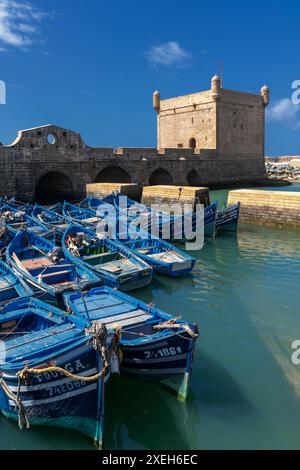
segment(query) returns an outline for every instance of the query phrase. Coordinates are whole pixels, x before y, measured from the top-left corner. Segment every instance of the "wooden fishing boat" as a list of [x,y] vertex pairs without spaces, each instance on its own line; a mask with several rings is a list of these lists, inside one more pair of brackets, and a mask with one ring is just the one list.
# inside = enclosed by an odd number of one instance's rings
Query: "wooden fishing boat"
[[95,197],[89,196],[83,200],[79,203],[79,207],[87,209],[89,209],[93,214],[98,216],[98,218],[102,218],[107,216],[114,215],[116,212],[118,216],[118,213],[113,204],[107,202],[107,198],[102,199]]
[[127,233],[123,235],[118,233],[119,242],[128,248],[152,267],[155,273],[167,275],[173,277],[183,276],[191,272],[195,265],[196,259],[173,245],[165,241],[146,232],[139,232],[140,238],[133,238]]
[[[195,232],[196,228],[197,217],[196,213],[191,213],[178,216],[164,212],[155,210],[137,202],[129,198],[120,199],[121,195],[118,193],[113,193],[105,198],[104,203],[113,205],[116,209],[119,217],[126,217],[130,221],[134,221],[137,217],[142,220],[141,227],[142,230],[150,232],[152,228],[152,232],[164,239],[164,234],[170,234],[166,237],[171,241],[180,241],[186,239],[184,227],[186,226]],[[216,227],[217,201],[204,208],[204,236],[211,237],[215,236]],[[155,232],[150,225],[154,223],[158,225]],[[97,198],[93,198],[93,204],[96,204]],[[100,210],[102,209],[99,203]],[[124,208],[124,201],[126,203]]]
[[3,258],[5,255],[6,249],[11,240],[13,236],[9,231],[5,225],[1,223],[0,226],[0,258]]
[[216,229],[217,233],[224,232],[235,232],[237,231],[240,209],[240,203],[227,207],[225,210],[217,212],[216,225]]
[[25,230],[17,233],[9,245],[6,251],[6,259],[15,272],[22,276],[24,280],[28,283],[35,293],[45,300],[51,300],[56,299],[59,303],[62,298],[62,293],[69,290],[77,290],[79,285],[84,288],[101,284],[99,277],[92,271],[83,266],[74,265],[70,260],[65,257],[62,249],[58,247],[50,240],[38,236],[31,232]]
[[15,272],[5,262],[0,260],[0,307],[13,300],[20,298],[29,297],[33,295],[33,293],[20,276],[17,276]]
[[3,415],[19,422],[20,427],[35,425],[62,427],[76,430],[92,438],[97,446],[102,448],[104,409],[104,387],[109,375],[107,356],[109,347],[109,342],[104,328],[97,324],[89,330],[90,324],[86,319],[67,315],[60,310],[36,299],[20,299],[10,303],[1,310],[0,317],[0,408]]
[[106,238],[98,239],[94,231],[81,226],[73,224],[68,227],[63,236],[62,241],[62,247],[64,251],[65,257],[78,266],[83,266],[94,271],[102,279],[105,284],[124,290],[131,290],[145,286],[151,282],[153,273],[152,268],[146,263],[129,250],[120,244]]
[[41,223],[50,229],[54,230],[54,239],[59,243],[61,239],[65,230],[70,223],[69,219],[61,214],[56,210],[52,210],[45,207],[39,205],[35,205],[32,211],[31,215],[34,220]]
[[33,209],[33,204],[27,203],[25,203],[18,201],[13,197],[14,198],[2,198],[1,204],[1,208],[4,204],[5,205],[10,208],[16,210],[21,210],[21,211],[26,213],[26,214],[30,215]]
[[1,219],[3,223],[11,234],[14,235],[20,230],[26,229],[29,231],[41,236],[49,238],[49,237],[53,236],[52,230],[47,227],[39,221],[35,219],[29,215],[21,209],[13,208],[6,204],[0,209],[2,214]]
[[95,215],[94,211],[84,208],[78,206],[64,201],[62,212],[63,215],[72,222],[81,224],[87,226],[96,226],[99,221],[98,217]]
[[192,370],[193,354],[198,331],[197,325],[177,319],[166,313],[154,307],[106,286],[95,288],[84,294],[76,293],[64,294],[65,307],[75,315],[88,315],[91,322],[100,321],[106,325],[107,329],[117,331],[120,339],[119,343],[123,357],[121,364],[121,372],[136,375],[140,377],[162,380],[172,377],[178,377],[182,379],[180,390],[180,397],[186,399],[188,385]]

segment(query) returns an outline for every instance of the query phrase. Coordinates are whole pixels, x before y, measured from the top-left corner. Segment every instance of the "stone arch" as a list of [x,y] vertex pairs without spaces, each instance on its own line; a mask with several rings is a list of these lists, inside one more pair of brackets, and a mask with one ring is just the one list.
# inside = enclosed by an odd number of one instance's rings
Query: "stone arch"
[[172,175],[166,170],[161,168],[160,169],[156,169],[152,174],[149,179],[149,184],[152,185],[172,185],[173,181]]
[[131,183],[132,181],[130,175],[122,168],[118,166],[108,166],[98,172],[97,177],[96,175],[95,182],[98,183],[102,182],[105,183]]
[[35,201],[42,203],[46,203],[59,202],[59,201],[76,199],[76,196],[71,178],[63,173],[59,171],[50,171],[45,174],[37,181],[35,189]]
[[189,186],[199,186],[201,185],[201,181],[199,173],[194,169],[187,174],[187,181]]
[[197,143],[195,138],[193,136],[191,139],[190,137],[189,144],[189,148],[194,149],[197,147]]

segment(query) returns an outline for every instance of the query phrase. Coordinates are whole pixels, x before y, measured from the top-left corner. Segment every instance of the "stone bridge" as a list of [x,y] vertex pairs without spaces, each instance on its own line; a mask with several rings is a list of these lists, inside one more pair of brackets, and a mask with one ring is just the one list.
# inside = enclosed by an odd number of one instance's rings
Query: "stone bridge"
[[65,199],[78,199],[85,196],[85,184],[96,182],[132,182],[144,185],[166,184],[200,186],[218,186],[262,180],[266,176],[263,159],[228,158],[220,157],[215,149],[197,150],[193,149],[119,148],[89,147],[82,139],[80,134],[54,125],[49,125],[20,131],[15,141],[10,145],[0,147],[0,166],[1,172],[0,193],[9,196],[15,195],[20,200],[32,201],[37,200],[43,202]]

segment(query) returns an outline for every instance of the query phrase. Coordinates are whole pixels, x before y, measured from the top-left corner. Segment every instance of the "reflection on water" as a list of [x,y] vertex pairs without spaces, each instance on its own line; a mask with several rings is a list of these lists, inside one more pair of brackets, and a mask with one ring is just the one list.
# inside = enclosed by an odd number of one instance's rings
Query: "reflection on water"
[[[106,417],[106,447],[110,449],[193,449],[300,448],[298,421],[300,414],[300,368],[291,364],[290,358],[292,341],[300,338],[299,294],[300,264],[300,232],[253,226],[241,226],[237,236],[226,235],[207,242],[201,252],[196,253],[197,262],[194,274],[181,279],[172,279],[157,276],[151,286],[133,294],[138,297],[176,315],[198,322],[200,329],[200,337],[196,349],[191,391],[186,405],[178,402],[175,395],[159,384],[121,377],[113,377],[107,388]],[[29,432],[19,432],[16,424],[0,418],[0,448],[92,448],[90,441],[79,434],[64,430],[32,428]]]

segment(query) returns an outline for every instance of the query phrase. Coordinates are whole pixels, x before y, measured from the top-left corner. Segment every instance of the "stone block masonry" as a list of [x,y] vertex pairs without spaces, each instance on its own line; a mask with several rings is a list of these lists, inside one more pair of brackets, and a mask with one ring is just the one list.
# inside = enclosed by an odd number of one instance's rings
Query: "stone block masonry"
[[111,193],[116,191],[129,198],[140,202],[142,192],[142,188],[140,185],[132,183],[95,183],[93,184],[86,184],[86,190],[87,196],[92,196],[102,198],[111,194]]
[[199,203],[205,205],[205,206],[209,204],[209,189],[206,187],[199,187],[177,186],[159,185],[154,186],[147,186],[143,188],[142,203],[148,206],[155,204],[165,204],[169,205],[178,204],[184,205],[185,204],[191,204],[195,209],[195,204]]
[[[246,159],[241,155],[230,159],[217,157],[216,151],[205,149],[191,149],[121,148],[89,147],[82,139],[79,133],[52,125],[19,131],[17,140],[10,145],[0,147],[0,195],[15,196],[20,200],[45,202],[52,200],[71,199],[76,200],[86,196],[86,184],[97,183],[135,183],[143,186],[148,185],[214,186],[218,186],[256,182],[266,176],[263,159]],[[55,140],[49,140],[52,135]]]
[[259,190],[242,189],[242,190],[229,191],[228,204],[234,204],[239,201],[241,203],[240,218],[240,222],[252,223],[300,228],[300,192],[279,191]]
[[155,92],[153,98],[158,124],[158,148],[122,148],[90,147],[84,142],[79,133],[53,125],[48,125],[19,131],[17,138],[12,144],[0,147],[0,195],[15,196],[21,200],[45,202],[50,200],[77,199],[86,196],[86,185],[94,183],[132,183],[142,185],[167,185],[220,187],[261,182],[267,178],[264,162],[264,126],[265,108],[269,101],[269,90],[266,86],[262,88],[260,94],[252,94],[223,89],[220,78],[216,76],[212,78],[210,90],[161,101],[159,92]]

